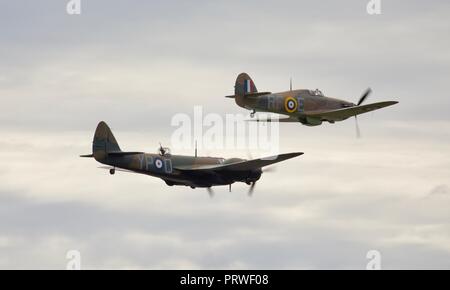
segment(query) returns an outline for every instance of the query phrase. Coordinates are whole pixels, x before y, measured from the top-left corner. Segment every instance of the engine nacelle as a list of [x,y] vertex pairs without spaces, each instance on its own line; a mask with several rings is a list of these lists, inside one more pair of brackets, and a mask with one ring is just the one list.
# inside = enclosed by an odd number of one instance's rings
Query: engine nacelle
[[260,169],[255,169],[250,171],[248,176],[245,181],[248,184],[255,182],[260,179],[260,178],[262,174],[262,170],[259,168]]

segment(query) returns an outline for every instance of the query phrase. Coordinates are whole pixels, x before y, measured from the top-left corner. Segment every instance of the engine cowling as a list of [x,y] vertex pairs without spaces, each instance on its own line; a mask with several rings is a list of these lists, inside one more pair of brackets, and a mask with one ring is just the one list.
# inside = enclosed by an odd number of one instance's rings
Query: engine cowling
[[248,184],[250,184],[259,180],[262,174],[262,170],[263,169],[259,168],[257,169],[256,169],[249,171],[249,173],[245,181]]

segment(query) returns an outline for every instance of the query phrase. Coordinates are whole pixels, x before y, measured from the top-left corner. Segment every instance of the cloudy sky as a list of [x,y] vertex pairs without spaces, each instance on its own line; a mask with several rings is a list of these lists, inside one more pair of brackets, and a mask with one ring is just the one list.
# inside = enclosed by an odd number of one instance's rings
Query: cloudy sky
[[[67,15],[65,1],[0,0],[0,235],[0,268],[66,268],[66,251],[74,249],[81,252],[83,268],[214,269],[364,269],[368,261],[366,255],[369,250],[380,251],[384,269],[412,268],[417,269],[450,268],[450,97],[447,86],[450,79],[450,2],[382,0],[382,15],[367,15],[365,1],[121,1],[81,0],[82,15]],[[212,200],[203,189],[166,186],[160,179],[119,172],[114,177],[98,168],[94,160],[77,158],[79,154],[89,153],[94,129],[100,120],[108,121],[123,149],[154,151],[160,141],[170,146],[171,120],[175,113],[193,114],[194,105],[202,105],[204,113],[245,113],[231,101],[222,97],[232,93],[236,75],[243,71],[250,73],[260,91],[282,91],[288,89],[290,76],[296,88],[319,88],[327,95],[355,101],[369,85],[373,90],[370,101],[397,100],[401,104],[359,117],[363,139],[356,139],[354,120],[311,128],[296,124],[281,124],[280,152],[303,151],[305,155],[283,163],[259,180],[254,196],[249,199],[246,184],[235,184],[230,194],[225,187],[218,187]],[[200,154],[246,157],[246,150],[211,150],[205,147]],[[191,149],[173,153],[189,154]]]

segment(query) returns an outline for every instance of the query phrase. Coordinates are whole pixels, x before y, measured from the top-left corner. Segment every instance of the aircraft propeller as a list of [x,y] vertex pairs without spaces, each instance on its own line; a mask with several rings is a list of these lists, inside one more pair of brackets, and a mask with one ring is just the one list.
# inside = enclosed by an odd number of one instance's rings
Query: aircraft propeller
[[[356,105],[357,106],[359,106],[364,103],[371,93],[372,92],[371,88],[368,88],[362,95],[358,101]],[[355,125],[357,138],[360,138],[361,136],[360,130],[358,122],[358,119],[356,115],[355,116]]]
[[[252,196],[256,185],[256,181],[252,182],[249,189],[248,194],[251,197]],[[267,173],[274,172],[276,171],[276,167],[275,166],[271,166],[267,168],[262,171],[263,173]]]
[[249,196],[252,196],[256,183],[256,181],[255,181],[251,183],[248,193]]
[[360,98],[357,104],[357,106],[359,106],[363,103],[365,102],[365,101],[371,93],[372,92],[371,88],[368,88]]
[[357,116],[355,116],[355,122],[356,130],[356,134],[357,138],[361,138],[360,128],[359,128]]

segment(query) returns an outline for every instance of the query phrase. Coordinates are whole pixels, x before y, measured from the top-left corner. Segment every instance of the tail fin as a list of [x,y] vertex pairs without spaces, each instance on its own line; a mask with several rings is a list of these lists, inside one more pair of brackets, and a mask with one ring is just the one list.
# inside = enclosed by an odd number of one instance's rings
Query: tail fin
[[239,74],[236,80],[235,87],[235,96],[243,96],[247,94],[256,93],[257,89],[253,81],[249,76],[249,75],[245,73],[240,73],[242,74]]
[[108,126],[105,122],[101,121],[98,125],[95,132],[93,142],[93,155],[96,160],[103,160],[106,158],[106,154],[110,152],[120,152],[121,150],[112,132]]

